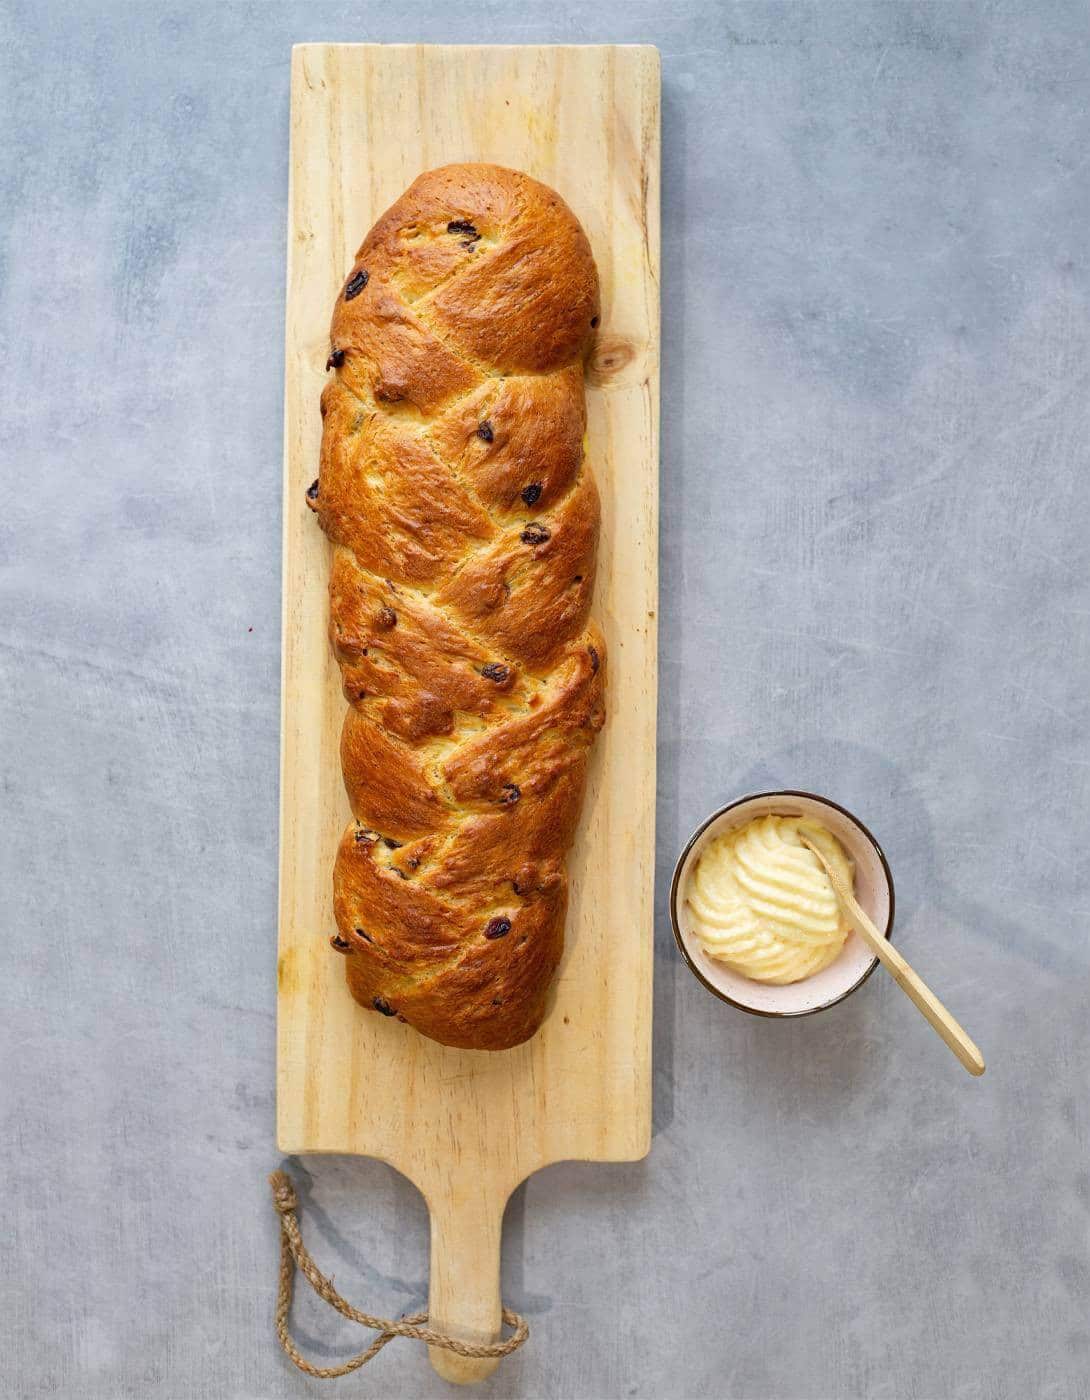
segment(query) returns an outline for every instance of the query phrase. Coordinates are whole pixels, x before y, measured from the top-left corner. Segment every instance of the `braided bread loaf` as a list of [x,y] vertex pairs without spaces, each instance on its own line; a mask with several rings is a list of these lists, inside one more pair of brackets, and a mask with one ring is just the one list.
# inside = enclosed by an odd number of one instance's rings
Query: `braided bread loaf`
[[559,195],[520,173],[489,165],[455,165],[423,174],[377,223],[361,247],[334,310],[320,470],[307,495],[333,545],[330,628],[348,702],[340,755],[355,823],[341,841],[334,872],[336,950],[345,955],[349,989],[362,1005],[401,1019],[443,1044],[495,1051],[533,1036],[544,1016],[547,991],[562,952],[568,884],[563,864],[581,808],[589,748],[603,721],[604,647],[589,617],[599,522],[598,494],[584,458],[584,362],[599,316],[597,275],[586,235]]

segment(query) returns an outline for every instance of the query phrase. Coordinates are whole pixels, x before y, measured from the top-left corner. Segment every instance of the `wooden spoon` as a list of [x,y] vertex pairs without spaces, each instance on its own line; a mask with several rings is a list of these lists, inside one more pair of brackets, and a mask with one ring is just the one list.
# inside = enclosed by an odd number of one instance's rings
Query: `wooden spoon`
[[818,859],[828,876],[835,892],[858,932],[891,974],[895,981],[920,1011],[969,1073],[977,1077],[984,1073],[985,1065],[981,1052],[965,1031],[892,944],[883,936],[856,900],[852,891],[817,846],[800,830],[799,839]]

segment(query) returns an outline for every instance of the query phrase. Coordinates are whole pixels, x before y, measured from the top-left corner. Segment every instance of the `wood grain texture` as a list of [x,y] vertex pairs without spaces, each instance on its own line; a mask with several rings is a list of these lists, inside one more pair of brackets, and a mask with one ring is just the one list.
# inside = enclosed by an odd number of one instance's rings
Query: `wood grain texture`
[[[278,1071],[278,1141],[283,1152],[349,1152],[380,1157],[414,1181],[428,1201],[432,1224],[432,1321],[477,1339],[499,1332],[499,1231],[508,1194],[532,1171],[561,1159],[632,1160],[649,1147],[655,773],[658,453],[659,55],[650,47],[461,47],[304,45],[293,52],[287,307]],[[375,219],[424,168],[473,159],[514,166],[560,190],[589,234],[602,280],[603,328],[588,374],[589,457],[602,493],[603,524],[594,612],[606,633],[610,662],[607,724],[595,748],[581,832],[569,861],[572,889],[565,954],[546,1024],[530,1043],[499,1055],[442,1048],[395,1021],[364,1013],[352,1000],[326,936],[333,930],[331,872],[337,841],[349,817],[337,750],[345,705],[326,634],[329,546],[304,504],[304,490],[316,474],[330,309],[356,248]],[[477,1379],[494,1366],[439,1354],[436,1367],[450,1379]]]

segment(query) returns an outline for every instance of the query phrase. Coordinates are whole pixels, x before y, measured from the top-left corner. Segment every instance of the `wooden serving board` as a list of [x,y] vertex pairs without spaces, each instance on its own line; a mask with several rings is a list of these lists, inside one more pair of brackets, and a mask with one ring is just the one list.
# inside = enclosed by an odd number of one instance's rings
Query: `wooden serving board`
[[[278,1140],[282,1152],[356,1152],[384,1160],[412,1179],[427,1198],[431,1222],[430,1312],[433,1324],[475,1341],[500,1335],[499,1233],[512,1189],[534,1170],[560,1159],[634,1160],[649,1149],[656,717],[659,193],[659,63],[653,47],[469,47],[304,44],[293,49],[287,301],[278,1062]],[[347,994],[341,960],[327,946],[333,929],[331,873],[337,842],[349,818],[337,746],[346,706],[327,640],[329,547],[303,500],[317,470],[330,311],[356,249],[373,222],[423,169],[475,159],[517,167],[561,191],[589,234],[602,280],[602,333],[588,374],[589,458],[602,493],[603,527],[594,611],[609,642],[608,721],[597,744],[579,839],[569,861],[572,886],[565,955],[547,1022],[529,1044],[498,1054],[450,1050],[428,1041],[403,1024],[364,1011]],[[438,1352],[432,1362],[447,1379],[478,1380],[495,1366]]]

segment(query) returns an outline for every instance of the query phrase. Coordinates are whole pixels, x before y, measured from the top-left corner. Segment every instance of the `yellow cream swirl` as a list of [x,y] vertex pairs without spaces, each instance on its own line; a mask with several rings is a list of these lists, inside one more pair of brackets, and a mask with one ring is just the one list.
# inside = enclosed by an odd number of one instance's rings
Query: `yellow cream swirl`
[[829,879],[814,853],[800,843],[800,830],[822,850],[850,889],[855,878],[852,863],[839,842],[819,823],[802,818],[767,815],[712,840],[700,855],[692,876],[686,902],[693,916],[693,931],[707,954],[755,981],[787,985],[810,976],[829,965],[840,952],[850,928]]

